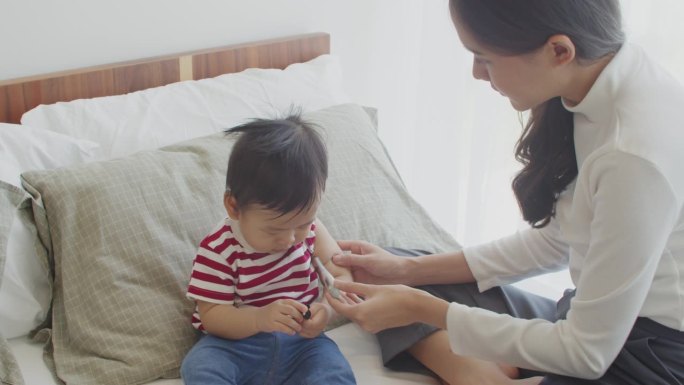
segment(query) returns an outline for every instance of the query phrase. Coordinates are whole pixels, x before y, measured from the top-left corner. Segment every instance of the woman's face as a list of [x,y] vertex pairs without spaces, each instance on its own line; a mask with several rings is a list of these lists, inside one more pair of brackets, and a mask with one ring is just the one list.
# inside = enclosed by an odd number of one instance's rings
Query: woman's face
[[478,42],[469,30],[454,16],[453,21],[460,39],[465,48],[474,54],[472,71],[475,78],[481,80],[488,81],[493,89],[509,99],[513,107],[519,111],[524,111],[536,106],[556,96],[553,91],[555,82],[552,69],[545,56],[545,47],[530,53],[518,55],[502,55]]

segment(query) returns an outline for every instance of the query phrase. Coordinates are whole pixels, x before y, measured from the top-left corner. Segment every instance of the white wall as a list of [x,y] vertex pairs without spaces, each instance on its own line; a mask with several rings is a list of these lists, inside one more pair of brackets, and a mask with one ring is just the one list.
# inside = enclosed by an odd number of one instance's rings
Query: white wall
[[360,20],[361,25],[366,14],[361,0],[336,5],[333,1],[291,0],[287,1],[267,0],[234,1],[216,0],[193,2],[178,0],[131,0],[109,1],[74,0],[69,1],[29,0],[11,0],[2,2],[0,13],[0,37],[3,49],[3,64],[0,70],[0,79],[4,79],[37,73],[163,54],[186,50],[320,30],[348,31],[355,34],[354,28],[344,26],[351,18]]

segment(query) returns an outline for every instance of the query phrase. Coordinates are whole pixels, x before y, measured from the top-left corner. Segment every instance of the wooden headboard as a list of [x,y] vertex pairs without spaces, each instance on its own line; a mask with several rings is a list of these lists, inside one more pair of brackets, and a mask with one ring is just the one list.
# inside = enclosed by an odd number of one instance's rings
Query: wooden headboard
[[227,73],[239,72],[248,68],[284,68],[289,64],[308,61],[322,54],[330,53],[330,36],[325,33],[308,34],[229,46],[99,66],[4,81],[0,81],[0,122],[18,123],[23,113],[38,105],[78,99],[123,94],[185,80],[195,80],[213,77]]

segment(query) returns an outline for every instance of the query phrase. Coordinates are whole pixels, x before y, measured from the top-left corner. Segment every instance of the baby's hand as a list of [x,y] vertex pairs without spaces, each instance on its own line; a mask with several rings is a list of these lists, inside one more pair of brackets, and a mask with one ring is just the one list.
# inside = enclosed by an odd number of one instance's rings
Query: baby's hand
[[307,310],[307,306],[295,300],[287,299],[282,299],[273,302],[266,306],[259,308],[255,318],[256,326],[259,331],[264,332],[281,332],[292,335],[302,330],[302,321],[304,321],[303,315]]
[[328,305],[320,302],[316,302],[311,305],[309,310],[311,314],[310,318],[302,321],[300,335],[306,338],[313,338],[319,335],[324,329],[326,325],[327,325],[332,314],[332,308]]

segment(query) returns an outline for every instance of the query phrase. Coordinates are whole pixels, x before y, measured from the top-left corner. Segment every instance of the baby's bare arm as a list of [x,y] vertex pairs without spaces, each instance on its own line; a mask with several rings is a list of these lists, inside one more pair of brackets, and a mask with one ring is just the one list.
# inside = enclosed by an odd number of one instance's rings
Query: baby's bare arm
[[292,335],[300,331],[303,315],[307,310],[306,305],[290,299],[286,300],[278,300],[264,307],[243,306],[238,308],[231,304],[219,304],[202,301],[197,301],[199,313],[204,329],[209,333],[219,337],[231,339],[243,339],[261,332],[271,332],[278,331]]
[[320,259],[324,266],[331,274],[337,280],[353,281],[351,270],[345,267],[336,266],[332,261],[332,256],[338,254],[342,254],[342,251],[325,226],[320,220],[316,220],[316,238],[314,246],[314,253],[316,257]]

